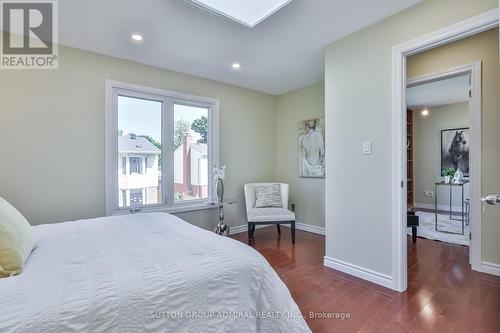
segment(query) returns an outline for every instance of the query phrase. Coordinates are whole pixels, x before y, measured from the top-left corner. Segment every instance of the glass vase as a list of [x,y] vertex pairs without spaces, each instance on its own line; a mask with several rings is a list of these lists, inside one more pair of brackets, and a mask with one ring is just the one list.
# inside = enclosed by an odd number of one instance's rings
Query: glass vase
[[222,179],[218,178],[216,184],[216,191],[217,201],[218,203],[222,203],[223,202],[224,192],[224,184]]

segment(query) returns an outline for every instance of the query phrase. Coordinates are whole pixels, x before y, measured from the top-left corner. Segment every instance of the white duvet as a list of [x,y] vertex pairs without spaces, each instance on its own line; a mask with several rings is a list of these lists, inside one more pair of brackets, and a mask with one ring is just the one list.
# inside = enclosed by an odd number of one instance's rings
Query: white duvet
[[170,214],[156,213],[111,217],[39,226],[35,227],[39,247],[32,253],[22,275],[0,279],[0,332],[194,332],[310,332],[287,288],[265,259],[253,249],[237,241],[219,236],[191,225]]

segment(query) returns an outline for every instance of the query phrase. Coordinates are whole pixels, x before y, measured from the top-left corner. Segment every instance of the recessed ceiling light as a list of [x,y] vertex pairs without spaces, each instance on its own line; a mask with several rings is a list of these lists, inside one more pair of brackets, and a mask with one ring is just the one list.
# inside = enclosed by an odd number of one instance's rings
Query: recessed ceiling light
[[422,110],[421,113],[422,116],[427,116],[429,113],[428,109],[426,108]]
[[233,69],[240,69],[241,67],[242,66],[238,63],[233,63],[232,66]]
[[140,34],[135,33],[130,36],[132,40],[137,41],[141,41],[143,40],[143,36]]

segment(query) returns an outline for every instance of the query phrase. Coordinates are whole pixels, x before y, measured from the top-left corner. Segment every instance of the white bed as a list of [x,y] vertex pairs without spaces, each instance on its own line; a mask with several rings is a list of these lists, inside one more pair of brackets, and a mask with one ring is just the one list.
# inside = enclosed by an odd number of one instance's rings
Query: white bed
[[38,247],[31,255],[22,274],[18,276],[0,279],[0,295],[2,302],[0,314],[0,332],[222,332],[310,332],[287,288],[265,259],[253,249],[237,241],[219,236],[191,225],[170,214],[155,213],[101,218],[56,224],[36,226],[35,230],[38,240]]

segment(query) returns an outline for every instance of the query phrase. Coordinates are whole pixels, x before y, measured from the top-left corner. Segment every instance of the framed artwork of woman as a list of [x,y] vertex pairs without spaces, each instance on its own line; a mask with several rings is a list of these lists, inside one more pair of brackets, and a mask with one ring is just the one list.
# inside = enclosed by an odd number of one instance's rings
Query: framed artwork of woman
[[299,133],[298,137],[299,149],[299,177],[325,178],[325,147],[324,124],[324,117],[312,119],[299,122]]

